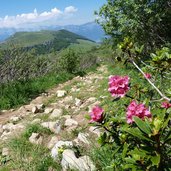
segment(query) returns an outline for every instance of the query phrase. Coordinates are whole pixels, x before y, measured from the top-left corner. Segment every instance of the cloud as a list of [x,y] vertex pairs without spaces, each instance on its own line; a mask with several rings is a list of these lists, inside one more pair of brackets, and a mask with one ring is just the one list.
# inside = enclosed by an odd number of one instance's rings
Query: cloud
[[41,13],[38,13],[36,8],[34,11],[30,13],[27,13],[19,14],[15,16],[8,16],[8,15],[3,18],[0,18],[0,28],[11,28],[11,27],[15,28],[22,27],[26,27],[32,25],[43,25],[43,23],[46,24],[55,24],[53,25],[60,23],[60,24],[63,22],[60,22],[64,20],[67,18],[72,17],[72,15],[78,10],[73,6],[68,6],[70,7],[66,7],[63,11],[58,9],[59,8],[54,8],[49,11],[45,11]]
[[64,11],[66,13],[72,13],[77,12],[77,9],[73,6],[68,6],[70,7],[66,7]]

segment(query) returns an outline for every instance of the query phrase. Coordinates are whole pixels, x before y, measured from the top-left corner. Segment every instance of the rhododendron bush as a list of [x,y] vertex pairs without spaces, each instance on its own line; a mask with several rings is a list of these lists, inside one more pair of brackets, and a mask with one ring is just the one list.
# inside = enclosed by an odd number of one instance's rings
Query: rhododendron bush
[[[92,124],[103,130],[98,142],[103,146],[110,146],[113,151],[111,151],[113,158],[109,167],[116,171],[125,170],[143,171],[145,170],[154,171],[171,170],[171,102],[169,96],[166,96],[163,92],[161,81],[163,78],[152,74],[154,70],[149,73],[150,69],[146,72],[141,69],[137,63],[137,58],[133,57],[135,51],[129,48],[131,47],[124,47],[124,52],[127,53],[127,61],[135,67],[140,74],[137,71],[137,76],[144,80],[146,87],[142,87],[135,85],[133,78],[129,75],[117,75],[109,76],[108,89],[113,106],[113,114],[106,112],[102,106],[95,106],[92,110],[90,114]],[[122,46],[125,46],[123,42]],[[160,81],[156,80],[160,78]],[[122,103],[118,102],[122,100]]]

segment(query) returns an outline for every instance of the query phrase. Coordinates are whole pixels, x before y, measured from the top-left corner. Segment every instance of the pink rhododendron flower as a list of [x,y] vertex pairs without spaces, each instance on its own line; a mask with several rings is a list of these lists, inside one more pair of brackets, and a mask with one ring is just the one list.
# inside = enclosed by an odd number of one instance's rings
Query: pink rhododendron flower
[[150,73],[145,73],[145,78],[150,79],[152,78],[150,77],[152,77]]
[[114,97],[124,97],[126,93],[129,89],[129,77],[127,76],[121,76],[115,75],[117,76],[110,76],[109,79],[109,86],[108,90],[112,95]]
[[144,104],[137,104],[135,100],[133,100],[127,108],[127,114],[126,112],[127,116],[127,123],[130,124],[134,122],[133,119],[134,116],[136,116],[142,119],[144,119],[144,117],[146,117],[151,118],[152,116],[150,112],[145,106]]
[[90,122],[102,122],[103,118],[103,115],[104,111],[101,107],[97,106],[93,107],[93,108],[90,114],[91,118]]
[[164,108],[168,109],[169,108],[171,107],[171,103],[170,103],[167,101],[164,102],[163,101],[161,107]]

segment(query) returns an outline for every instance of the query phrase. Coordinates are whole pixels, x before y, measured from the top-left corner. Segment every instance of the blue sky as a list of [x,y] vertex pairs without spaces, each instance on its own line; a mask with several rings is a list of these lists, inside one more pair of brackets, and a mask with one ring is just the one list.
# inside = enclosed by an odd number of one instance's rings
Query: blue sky
[[94,19],[94,10],[98,10],[106,1],[107,0],[0,0],[0,28],[7,27],[33,27],[36,25],[60,25],[77,24],[81,24],[95,20]]

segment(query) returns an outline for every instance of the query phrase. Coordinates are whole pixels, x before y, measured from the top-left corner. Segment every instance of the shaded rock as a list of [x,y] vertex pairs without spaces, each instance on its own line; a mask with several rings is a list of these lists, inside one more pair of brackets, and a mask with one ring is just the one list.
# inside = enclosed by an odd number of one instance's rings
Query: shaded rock
[[59,90],[55,93],[57,93],[57,97],[63,97],[68,93],[64,90]]
[[57,134],[61,131],[61,125],[59,120],[58,120],[54,122],[44,122],[41,124],[42,126],[47,128],[51,130],[53,132]]
[[78,122],[72,119],[66,119],[65,124],[63,125],[67,126],[78,125]]
[[34,114],[39,112],[39,108],[38,110],[37,106],[34,106],[32,109],[32,113],[34,113]]
[[54,136],[53,136],[49,142],[47,146],[49,149],[52,149],[57,142],[59,141],[58,137]]
[[72,107],[70,106],[72,105],[66,105],[64,106],[66,110]]
[[63,111],[62,109],[54,109],[52,113],[49,118],[51,119],[60,117],[61,115],[62,117]]
[[52,149],[51,151],[51,155],[55,160],[58,156],[58,155],[60,148],[64,147],[62,146],[68,147],[72,147],[73,146],[73,142],[71,141],[58,141]]
[[66,170],[71,169],[76,170],[74,169],[81,171],[94,171],[95,169],[95,167],[91,160],[88,156],[84,156],[77,158],[76,157],[74,151],[73,151],[69,149],[66,150],[65,149],[62,155],[62,159],[61,163],[63,170],[64,171],[68,171]]
[[43,140],[43,136],[42,138],[41,134],[37,133],[31,133],[33,134],[29,137],[29,141],[34,144],[42,144]]
[[40,104],[38,105],[37,106],[37,107],[39,111],[39,112],[43,112],[45,107],[45,105],[44,104]]

